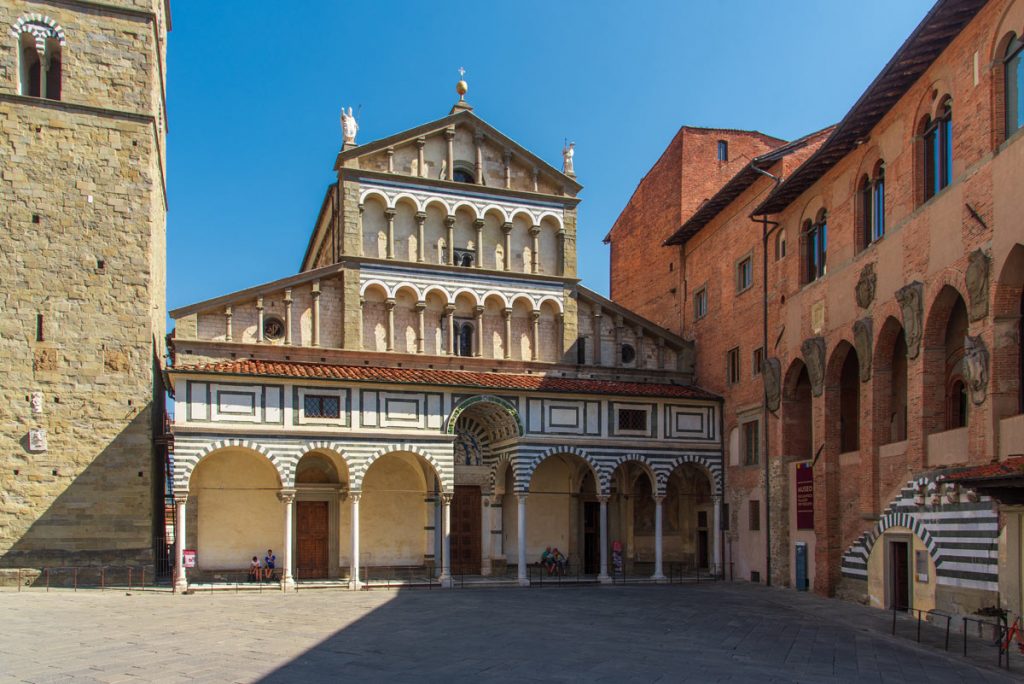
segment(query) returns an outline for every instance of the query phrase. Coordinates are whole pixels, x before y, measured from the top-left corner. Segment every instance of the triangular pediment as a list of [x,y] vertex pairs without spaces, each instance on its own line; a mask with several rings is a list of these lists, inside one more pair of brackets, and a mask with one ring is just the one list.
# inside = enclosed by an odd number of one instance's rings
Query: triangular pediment
[[[407,176],[443,179],[446,169],[448,137],[454,131],[453,141],[455,168],[474,173],[478,165],[477,152],[479,148],[485,186],[505,187],[506,163],[513,179],[512,188],[542,193],[574,196],[583,187],[573,178],[566,175],[465,108],[445,117],[387,137],[343,150],[337,157],[336,170],[355,166],[365,170]],[[425,154],[419,154],[421,145]],[[421,158],[424,168],[420,168]]]

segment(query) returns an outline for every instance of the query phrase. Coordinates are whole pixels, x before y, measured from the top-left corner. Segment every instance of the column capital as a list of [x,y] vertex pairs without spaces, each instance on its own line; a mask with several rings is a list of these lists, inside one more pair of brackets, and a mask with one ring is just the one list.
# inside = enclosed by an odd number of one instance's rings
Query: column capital
[[363,214],[365,210],[365,204],[361,202],[358,205],[358,209],[360,214]]
[[603,309],[599,306],[594,306],[592,311],[592,315],[596,318],[600,318],[603,314]]
[[456,306],[453,304],[446,304],[444,308],[444,313],[448,316],[452,316],[456,310]]
[[477,305],[473,307],[474,318],[480,318],[484,314],[485,308],[483,305]]
[[425,147],[426,141],[425,137],[421,137],[423,136],[417,138],[415,142],[416,142],[417,147],[422,150]]
[[321,284],[320,280],[316,280],[312,282],[311,291],[311,295],[315,298],[320,296],[321,292]]
[[384,215],[388,220],[392,220],[395,216],[397,212],[395,208],[391,207],[387,207],[384,211]]
[[387,156],[391,157],[394,155],[395,151],[393,147],[387,147],[386,152]]
[[426,302],[424,301],[417,301],[414,307],[417,312],[423,312],[426,308]]
[[473,224],[475,228],[480,229],[484,227],[485,222],[483,218],[478,218],[474,219]]
[[180,492],[176,491],[173,495],[175,505],[185,505],[187,502],[188,492]]
[[510,307],[503,309],[502,314],[504,319],[508,320],[511,316],[513,311],[514,310]]
[[278,498],[282,503],[289,504],[293,503],[295,499],[296,495],[295,490],[289,489],[281,489],[277,494]]
[[512,231],[513,225],[511,222],[504,222],[501,226],[502,231],[507,235]]
[[713,494],[711,498],[712,498],[712,503],[717,506],[718,505],[722,503],[723,497],[721,494]]
[[454,140],[455,136],[455,130],[454,126],[449,126],[444,131],[444,135],[445,139],[449,141]]
[[525,502],[529,494],[528,492],[514,492],[514,494],[519,502]]
[[419,223],[423,223],[427,218],[427,214],[424,212],[416,212],[414,215],[414,219]]
[[539,320],[541,314],[540,310],[531,310],[531,320],[535,322]]
[[445,219],[445,224],[446,228],[453,228],[455,224],[456,220],[455,215],[448,215]]
[[475,142],[479,144],[483,142],[486,136],[483,131],[479,129],[475,129],[473,136]]
[[454,497],[454,493],[448,492],[442,492],[440,496],[443,504],[447,506],[451,504]]
[[390,297],[385,299],[385,308],[388,310],[393,310],[396,304],[396,300]]
[[362,494],[361,490],[350,490],[347,494],[348,499],[353,503],[359,503]]
[[224,313],[227,317],[231,317],[233,315],[232,310],[232,306],[227,304],[224,308]]
[[598,501],[603,504],[607,504],[610,499],[610,495],[606,494],[601,494],[597,496]]
[[529,233],[532,237],[536,237],[539,235],[540,231],[540,226],[538,225],[534,225],[529,228]]
[[662,494],[656,494],[652,497],[656,504],[661,504],[665,501],[666,496]]
[[257,310],[263,310],[264,308],[264,301],[262,296],[258,296],[256,299],[256,306]]
[[293,302],[292,293],[292,289],[287,287],[284,291],[284,295],[283,300],[286,304],[290,304]]

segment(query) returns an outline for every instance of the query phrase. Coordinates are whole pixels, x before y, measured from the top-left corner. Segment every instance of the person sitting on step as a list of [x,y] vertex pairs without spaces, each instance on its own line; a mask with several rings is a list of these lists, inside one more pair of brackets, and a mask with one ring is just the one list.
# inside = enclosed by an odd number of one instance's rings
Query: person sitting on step
[[267,554],[264,559],[264,579],[268,580],[272,578],[275,568],[276,558],[271,549],[267,549]]
[[249,581],[259,581],[261,573],[261,566],[257,556],[254,555],[250,563],[249,570]]

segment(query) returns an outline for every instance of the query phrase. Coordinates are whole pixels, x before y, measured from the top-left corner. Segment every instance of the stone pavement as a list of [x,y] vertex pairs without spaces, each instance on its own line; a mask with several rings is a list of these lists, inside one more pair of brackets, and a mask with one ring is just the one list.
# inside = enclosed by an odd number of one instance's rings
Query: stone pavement
[[[738,584],[697,585],[512,589],[419,590],[358,592],[307,589],[296,594],[218,593],[181,596],[155,592],[1,593],[0,680],[37,682],[206,681],[318,682],[355,678],[367,681],[515,680],[897,682],[1018,681],[995,668],[995,647],[972,644],[979,657],[973,662],[960,657],[958,639],[949,654],[887,633],[890,615],[851,604],[788,591]],[[1016,658],[1014,677],[1024,675],[1024,658]],[[900,622],[901,633],[913,637],[913,623]]]

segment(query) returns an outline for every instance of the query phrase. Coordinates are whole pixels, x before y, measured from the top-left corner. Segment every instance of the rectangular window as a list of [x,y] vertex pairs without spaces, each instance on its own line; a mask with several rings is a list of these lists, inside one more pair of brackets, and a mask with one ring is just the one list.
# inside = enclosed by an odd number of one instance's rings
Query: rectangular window
[[694,293],[694,317],[699,320],[707,315],[707,290],[705,286]]
[[647,431],[647,411],[643,409],[629,409],[619,408],[617,414],[617,423],[619,431]]
[[718,161],[723,162],[728,161],[728,141],[719,140],[717,144],[717,153]]
[[585,361],[586,355],[586,338],[582,336],[578,338],[577,345],[577,365],[583,365],[587,362]]
[[759,500],[750,500],[748,505],[749,531],[760,531],[760,504]]
[[339,397],[330,395],[314,395],[306,394],[304,397],[304,414],[305,418],[331,418],[335,419],[340,417],[340,401]]
[[740,355],[739,348],[737,347],[727,351],[727,379],[729,384],[737,384],[740,380]]
[[760,347],[755,349],[752,356],[752,374],[756,376],[760,375],[762,372],[764,357],[764,353],[763,348]]
[[744,457],[744,465],[755,465],[759,463],[759,421],[755,420],[742,424],[742,438],[743,442],[742,446]]
[[752,257],[746,257],[737,264],[737,272],[736,277],[737,291],[741,292],[751,287],[753,279],[753,266]]

